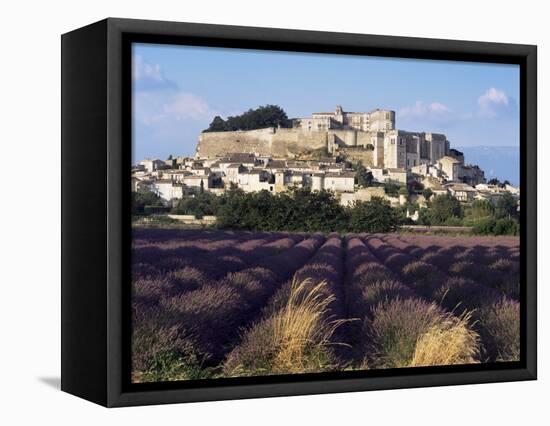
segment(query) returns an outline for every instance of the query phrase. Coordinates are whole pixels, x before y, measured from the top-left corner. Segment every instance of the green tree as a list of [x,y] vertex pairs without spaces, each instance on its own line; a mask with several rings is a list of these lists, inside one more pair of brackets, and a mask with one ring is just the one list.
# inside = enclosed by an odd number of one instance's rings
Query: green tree
[[506,218],[496,219],[492,217],[481,219],[474,224],[473,229],[473,234],[486,235],[519,235],[519,225],[517,221],[510,218]]
[[400,189],[402,185],[398,183],[391,181],[389,181],[385,183],[384,184],[385,193],[391,196],[397,196]]
[[230,189],[224,193],[221,197],[217,214],[217,222],[219,227],[233,229],[254,229],[255,223],[249,223],[247,215],[249,214],[247,202],[249,198],[249,194],[247,194],[241,189],[233,185],[231,185]]
[[218,212],[218,225],[223,228],[281,231],[304,231],[308,232],[321,231],[329,232],[343,229],[347,223],[347,218],[345,210],[339,203],[333,193],[326,191],[313,192],[306,188],[296,188],[283,193],[274,195],[267,191],[263,191],[252,193],[244,193],[241,189],[232,188],[221,197]]
[[398,191],[398,194],[401,195],[408,196],[409,194],[409,192],[406,186],[402,186]]
[[509,218],[502,218],[496,220],[493,231],[494,235],[519,235],[519,225],[517,221],[513,219]]
[[497,219],[506,218],[511,218],[516,219],[519,217],[519,213],[517,209],[517,202],[513,195],[508,192],[504,192],[498,200],[496,204],[495,211],[495,216]]
[[254,109],[250,109],[241,115],[229,117],[225,120],[219,116],[216,116],[204,132],[221,131],[249,130],[270,127],[278,127],[276,126],[286,127],[290,127],[290,122],[286,113],[283,109],[276,105],[265,105]]
[[215,116],[213,120],[206,131],[225,131],[226,129],[226,125],[225,120],[224,120],[219,116]]
[[[324,231],[328,232],[342,229],[347,221],[344,208],[340,205],[338,200],[332,192],[323,190],[314,192],[306,188],[294,189],[289,195],[293,202],[286,204],[287,208],[291,207],[287,214],[287,218],[291,223],[292,230],[300,230],[301,226],[306,231]],[[292,227],[292,222],[298,225]]]
[[474,234],[483,235],[490,235],[494,234],[494,229],[496,222],[496,220],[492,217],[487,217],[489,218],[484,218],[477,221],[474,225],[472,231]]
[[495,209],[493,205],[490,201],[486,200],[474,200],[470,208],[465,211],[465,215],[469,218],[475,220],[491,216],[494,214]]
[[275,231],[334,232],[390,232],[397,229],[403,220],[401,212],[397,209],[392,208],[388,201],[378,198],[374,198],[368,202],[360,202],[348,208],[342,207],[334,194],[329,191],[312,191],[306,188],[294,188],[288,191],[277,194],[265,191],[246,193],[240,189],[232,187],[223,195],[219,199],[217,212],[218,224],[221,228]]
[[430,226],[432,225],[430,213],[428,207],[424,207],[419,209],[419,217],[417,222],[419,225]]
[[459,201],[455,198],[448,194],[443,195],[438,195],[431,200],[428,207],[429,209],[429,220],[432,225],[438,225],[443,224],[452,217],[461,218],[463,217],[463,212]]
[[136,192],[132,192],[131,197],[131,210],[132,214],[143,214],[145,210],[145,206],[159,207],[163,206],[161,198],[155,193],[149,190],[140,190]]
[[220,202],[217,196],[207,191],[194,196],[188,196],[181,199],[172,210],[172,213],[177,214],[194,215],[199,218],[208,215],[216,215],[217,213]]
[[400,216],[396,209],[392,208],[388,201],[378,197],[374,197],[369,201],[363,202],[359,201],[350,209],[349,216],[350,216],[348,230],[352,232],[393,232],[399,228],[401,221]]
[[355,172],[355,183],[360,186],[367,187],[371,185],[373,180],[373,176],[371,172],[365,167],[361,161],[358,161],[353,168]]
[[430,199],[433,194],[433,191],[429,188],[425,188],[422,192],[422,194],[427,201]]

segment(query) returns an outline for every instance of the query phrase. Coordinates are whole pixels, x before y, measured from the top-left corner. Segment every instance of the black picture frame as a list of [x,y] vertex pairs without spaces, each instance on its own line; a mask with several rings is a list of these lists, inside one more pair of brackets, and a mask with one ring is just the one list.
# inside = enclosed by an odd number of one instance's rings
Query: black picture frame
[[[62,390],[107,407],[262,397],[526,380],[536,380],[536,341],[537,185],[536,181],[537,123],[537,48],[531,45],[508,44],[262,28],[109,18],[63,35],[62,40],[62,345]],[[521,292],[521,358],[520,362],[461,366],[423,367],[355,372],[213,380],[209,382],[130,384],[129,377],[129,288],[130,217],[129,212],[131,81],[130,46],[132,42],[160,43],[273,50],[516,64],[520,66],[520,114],[521,246],[520,261],[523,286]]]

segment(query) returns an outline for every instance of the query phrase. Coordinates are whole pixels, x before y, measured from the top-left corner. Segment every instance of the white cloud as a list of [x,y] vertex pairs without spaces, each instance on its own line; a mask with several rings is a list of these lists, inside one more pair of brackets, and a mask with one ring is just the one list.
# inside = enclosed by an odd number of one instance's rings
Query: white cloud
[[170,123],[174,123],[191,120],[209,122],[218,113],[210,107],[208,103],[201,97],[193,94],[180,92],[176,93],[168,92],[137,92],[134,97],[134,116],[137,121],[147,126],[165,125]]
[[140,80],[144,79],[149,78],[153,80],[162,81],[163,78],[160,71],[160,64],[151,64],[145,63],[140,55],[136,55],[133,59],[133,76],[134,80]]
[[511,106],[511,100],[504,91],[491,87],[482,95],[478,98],[479,114],[485,117],[495,117],[504,111],[508,110]]
[[212,116],[213,112],[206,101],[200,97],[189,93],[179,93],[168,103],[164,105],[164,113],[179,121],[183,119],[195,119],[193,120],[201,119],[205,117]]
[[426,103],[422,101],[417,100],[414,105],[401,108],[398,112],[401,117],[410,117],[414,118],[423,117],[441,117],[446,115],[451,112],[450,108],[442,103],[436,102]]
[[132,77],[136,91],[158,90],[165,89],[177,89],[177,84],[174,82],[168,79],[163,75],[160,65],[147,63],[139,54],[132,57]]

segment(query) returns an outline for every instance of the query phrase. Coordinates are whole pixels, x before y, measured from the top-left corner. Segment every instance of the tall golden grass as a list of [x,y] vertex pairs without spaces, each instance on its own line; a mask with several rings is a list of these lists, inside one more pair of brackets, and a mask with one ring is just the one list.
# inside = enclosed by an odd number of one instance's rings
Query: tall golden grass
[[431,327],[428,331],[419,337],[417,341],[414,354],[410,364],[411,367],[420,366],[449,365],[479,363],[479,335],[470,328],[471,313],[465,313],[459,317],[447,316],[439,322]]
[[248,375],[260,373],[266,374],[288,374],[325,371],[336,367],[330,346],[336,344],[332,339],[334,332],[345,320],[336,320],[331,317],[329,307],[336,298],[328,290],[325,280],[315,285],[309,278],[300,282],[296,280],[292,281],[287,301],[282,308],[251,328],[244,336],[241,344],[229,356],[223,370],[230,375]]
[[419,298],[407,298],[403,299],[397,298],[379,303],[372,311],[372,318],[365,321],[363,328],[369,342],[366,349],[367,362],[374,368],[395,368],[451,364],[460,364],[478,362],[480,347],[478,334],[470,328],[471,313],[464,313],[458,316],[444,310],[435,303],[429,303]]
[[331,342],[331,338],[338,326],[342,324],[343,320],[330,320],[328,313],[328,307],[335,299],[334,295],[326,293],[327,283],[324,281],[312,286],[311,280],[307,279],[300,283],[295,280],[292,282],[289,299],[285,307],[272,318],[274,344],[278,349],[274,361],[275,369],[292,372],[323,368],[323,363],[327,361],[327,349]]

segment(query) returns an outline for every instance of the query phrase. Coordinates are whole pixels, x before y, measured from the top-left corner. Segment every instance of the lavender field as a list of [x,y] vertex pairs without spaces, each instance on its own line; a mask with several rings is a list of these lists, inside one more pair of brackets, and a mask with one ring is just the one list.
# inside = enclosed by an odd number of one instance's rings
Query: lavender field
[[314,234],[137,228],[133,230],[132,265],[132,381],[145,382],[282,374],[513,361],[519,359],[519,304],[520,300],[519,241],[518,237],[460,237],[389,234]]

